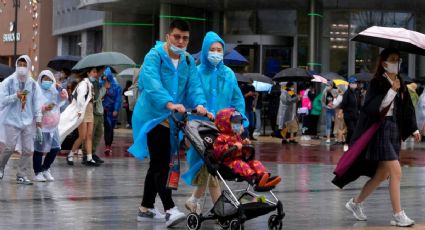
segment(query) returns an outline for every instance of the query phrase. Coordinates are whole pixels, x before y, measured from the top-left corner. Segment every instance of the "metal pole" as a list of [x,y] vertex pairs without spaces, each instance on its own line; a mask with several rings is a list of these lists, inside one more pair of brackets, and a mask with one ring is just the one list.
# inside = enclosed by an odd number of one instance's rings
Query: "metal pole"
[[14,4],[13,5],[15,9],[15,13],[14,30],[14,62],[16,62],[17,58],[17,37],[18,19],[18,9],[20,6],[20,0],[14,0]]
[[[316,59],[316,48],[315,44],[316,34],[315,32],[316,28],[315,22],[316,23],[315,17],[314,15],[310,15],[310,21],[309,46],[309,69],[311,70],[315,70],[314,65],[316,62],[315,57]],[[315,13],[316,9],[316,4],[315,0],[310,0],[310,13]]]

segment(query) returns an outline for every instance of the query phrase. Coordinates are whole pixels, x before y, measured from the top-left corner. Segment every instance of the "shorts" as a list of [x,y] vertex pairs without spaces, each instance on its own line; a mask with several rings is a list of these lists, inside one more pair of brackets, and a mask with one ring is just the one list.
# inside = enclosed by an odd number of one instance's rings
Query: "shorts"
[[212,176],[209,174],[207,169],[205,165],[204,165],[195,177],[193,181],[193,185],[196,186],[205,186],[208,180],[208,176],[210,176],[209,185],[209,187],[216,188],[214,187],[219,187],[219,182],[217,178],[217,177]]
[[83,122],[87,123],[91,122],[92,124],[94,121],[93,104],[92,102],[89,102],[87,105],[84,116],[84,118]]

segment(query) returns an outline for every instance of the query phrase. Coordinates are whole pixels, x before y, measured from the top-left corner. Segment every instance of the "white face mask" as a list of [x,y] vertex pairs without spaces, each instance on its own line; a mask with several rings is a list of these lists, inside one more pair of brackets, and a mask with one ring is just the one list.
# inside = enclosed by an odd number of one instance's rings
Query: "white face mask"
[[17,67],[16,70],[17,68],[17,73],[19,77],[26,77],[27,73],[28,73],[28,69],[25,67]]
[[356,89],[358,87],[357,83],[350,83],[350,85],[349,85],[351,89]]
[[384,62],[387,66],[388,67],[383,66],[386,72],[393,74],[397,74],[399,70],[401,63],[395,63],[387,62],[388,61]]

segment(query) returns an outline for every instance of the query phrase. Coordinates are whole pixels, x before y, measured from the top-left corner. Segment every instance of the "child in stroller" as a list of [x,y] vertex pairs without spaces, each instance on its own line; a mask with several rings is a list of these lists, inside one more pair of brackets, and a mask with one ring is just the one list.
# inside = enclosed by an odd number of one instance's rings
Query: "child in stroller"
[[[242,124],[243,118],[239,111],[238,111],[233,108],[226,108],[219,111],[216,117],[215,124],[220,132],[220,134],[216,139],[213,145],[214,158],[219,161],[223,162],[223,164],[232,170],[232,172],[240,176],[250,184],[259,188],[266,189],[270,189],[276,186],[282,179],[278,176],[270,177],[270,173],[268,173],[266,169],[260,161],[253,159],[253,155],[249,148],[244,148],[243,145],[247,145],[251,143],[248,139],[242,140],[240,135],[243,131],[243,127]],[[236,149],[233,151],[228,151],[232,147]]]
[[[209,173],[213,176],[218,177],[226,189],[222,191],[221,195],[208,212],[203,212],[199,213],[193,212],[187,215],[186,222],[187,229],[192,230],[197,230],[201,228],[202,222],[209,220],[217,220],[219,225],[224,229],[237,230],[244,229],[244,225],[245,221],[276,211],[276,214],[269,215],[268,225],[268,229],[282,229],[282,221],[285,215],[282,202],[275,196],[272,190],[276,184],[280,183],[280,177],[273,177],[269,178],[269,174],[264,167],[259,161],[253,161],[255,149],[251,146],[246,146],[250,142],[244,141],[240,138],[242,117],[239,112],[233,109],[226,109],[217,113],[215,124],[211,121],[197,120],[192,120],[185,122],[178,123],[178,127],[182,129],[188,141],[192,144],[203,159]],[[249,186],[245,189],[237,190],[232,191],[226,181],[247,181]],[[236,132],[220,132],[220,127],[227,122],[227,129],[231,130],[232,122]],[[256,194],[255,192],[268,192],[273,197],[270,200],[263,195]],[[244,162],[246,165],[241,168],[239,164],[231,163],[235,161],[239,163]],[[250,191],[252,187],[255,191]]]

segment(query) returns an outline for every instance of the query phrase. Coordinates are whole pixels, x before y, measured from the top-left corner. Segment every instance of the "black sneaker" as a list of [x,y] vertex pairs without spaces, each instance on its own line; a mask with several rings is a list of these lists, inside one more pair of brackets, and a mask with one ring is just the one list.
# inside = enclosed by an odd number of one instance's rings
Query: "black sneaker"
[[83,155],[83,157],[81,163],[81,164],[85,165],[87,162],[87,155]]
[[74,156],[67,156],[66,159],[67,164],[70,166],[74,166],[73,157]]
[[100,157],[95,154],[93,154],[92,157],[95,162],[101,164],[105,163],[104,162]]
[[87,161],[86,160],[85,165],[91,167],[96,167],[100,166],[100,164],[96,162],[92,159],[93,160]]

